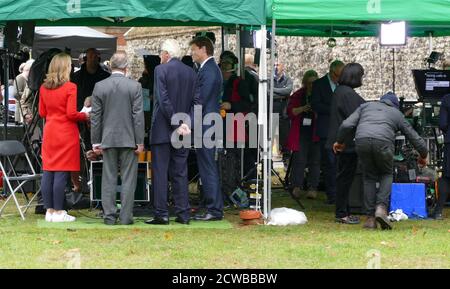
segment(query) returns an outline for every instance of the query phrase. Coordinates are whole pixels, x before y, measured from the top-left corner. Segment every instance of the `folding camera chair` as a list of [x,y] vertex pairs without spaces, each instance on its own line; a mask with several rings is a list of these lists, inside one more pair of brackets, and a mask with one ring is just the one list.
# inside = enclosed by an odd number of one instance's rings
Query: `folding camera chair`
[[[25,220],[24,215],[36,197],[40,192],[40,186],[32,198],[28,200],[28,197],[21,187],[28,182],[37,182],[41,180],[43,174],[37,174],[33,167],[23,144],[15,140],[10,140],[8,141],[0,141],[0,167],[3,174],[4,182],[4,190],[7,188],[10,194],[3,205],[0,209],[0,217],[8,202],[13,198],[17,208],[23,220]],[[16,157],[25,155],[28,165],[31,170],[32,174],[17,174],[13,166],[11,159],[12,157]],[[19,203],[16,194],[19,190],[20,189],[24,196],[28,204],[21,206]],[[5,165],[8,164],[10,169],[9,172],[7,171]],[[15,187],[13,185],[17,183]]]

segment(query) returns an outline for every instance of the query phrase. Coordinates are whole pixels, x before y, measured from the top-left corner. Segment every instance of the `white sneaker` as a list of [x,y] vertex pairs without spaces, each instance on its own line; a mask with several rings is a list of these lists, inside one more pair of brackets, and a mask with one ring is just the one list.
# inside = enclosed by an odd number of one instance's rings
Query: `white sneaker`
[[47,211],[45,217],[45,221],[48,222],[52,222],[53,220],[53,213],[51,213]]
[[73,222],[77,219],[75,217],[68,215],[66,211],[62,211],[62,213],[58,214],[59,213],[54,213],[52,217],[52,222]]

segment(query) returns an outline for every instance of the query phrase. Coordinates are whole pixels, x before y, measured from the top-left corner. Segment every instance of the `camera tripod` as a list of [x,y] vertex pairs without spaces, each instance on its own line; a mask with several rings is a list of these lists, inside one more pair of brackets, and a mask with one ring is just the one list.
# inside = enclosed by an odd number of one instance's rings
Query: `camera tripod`
[[[273,164],[273,160],[271,163],[271,169],[270,167],[271,175],[274,174],[282,185],[283,189],[287,191],[293,200],[304,210],[305,210],[305,208],[302,202],[297,198],[293,195],[293,191],[291,187],[290,188],[289,177],[290,173],[292,169],[292,162],[293,154],[291,154],[288,166],[286,173],[285,179],[283,180],[279,173],[274,169]],[[241,186],[241,188],[243,183],[252,179],[251,177],[255,172],[258,173],[257,170],[259,165],[263,166],[263,160],[259,155],[261,152],[261,150],[258,150],[258,160],[255,164],[253,168],[248,171],[240,181]]]

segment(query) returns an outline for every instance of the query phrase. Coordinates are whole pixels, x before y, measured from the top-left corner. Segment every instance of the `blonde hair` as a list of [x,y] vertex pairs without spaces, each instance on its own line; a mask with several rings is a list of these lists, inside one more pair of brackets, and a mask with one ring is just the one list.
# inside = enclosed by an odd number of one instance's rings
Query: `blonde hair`
[[70,80],[71,66],[71,56],[63,52],[55,55],[52,59],[50,63],[43,86],[49,89],[53,89],[57,88],[61,86],[65,83]]

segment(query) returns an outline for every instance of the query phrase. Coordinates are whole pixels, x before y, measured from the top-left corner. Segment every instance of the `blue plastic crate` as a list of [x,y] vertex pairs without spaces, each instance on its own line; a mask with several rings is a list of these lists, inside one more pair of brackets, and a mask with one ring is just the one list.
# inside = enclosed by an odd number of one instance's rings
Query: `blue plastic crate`
[[427,218],[426,197],[425,184],[421,183],[393,183],[392,185],[391,198],[390,211],[394,211],[398,209],[402,209],[405,214],[410,218],[414,219],[423,218]]

